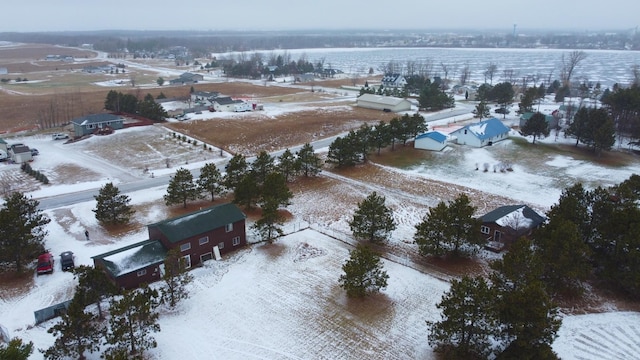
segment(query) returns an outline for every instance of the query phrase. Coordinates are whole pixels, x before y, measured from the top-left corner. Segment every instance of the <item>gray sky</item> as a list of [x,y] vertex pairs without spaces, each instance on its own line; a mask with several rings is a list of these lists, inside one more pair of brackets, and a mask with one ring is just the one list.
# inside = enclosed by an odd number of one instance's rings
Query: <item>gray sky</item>
[[254,0],[196,1],[166,0],[114,0],[108,1],[86,0],[7,0],[0,25],[0,32],[99,30],[117,29],[122,30],[278,30],[311,29],[503,29],[510,31],[516,23],[519,29],[557,29],[590,30],[612,29],[619,30],[632,29],[640,24],[640,1],[636,0],[430,0],[325,0],[319,1],[297,0]]

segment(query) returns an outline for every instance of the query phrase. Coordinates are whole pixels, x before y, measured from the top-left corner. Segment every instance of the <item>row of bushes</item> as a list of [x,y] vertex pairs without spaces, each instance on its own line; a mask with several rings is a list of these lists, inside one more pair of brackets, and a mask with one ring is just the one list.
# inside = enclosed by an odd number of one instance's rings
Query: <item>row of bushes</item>
[[[22,79],[24,78],[17,77],[15,80],[15,82],[29,81],[28,80],[27,78]],[[9,82],[12,80],[7,78],[2,78],[1,77],[0,82],[5,83]]]
[[22,171],[33,177],[44,184],[49,184],[49,182],[48,178],[44,174],[37,170],[32,169],[30,165],[27,163],[23,163],[21,166]]
[[[180,141],[186,142],[189,144],[193,144],[193,146],[198,146],[199,144],[197,140],[193,139],[189,139],[184,135],[180,135],[174,132],[173,131],[172,136],[172,137]],[[202,146],[204,150],[207,150],[212,151],[213,149],[205,143],[203,141]]]

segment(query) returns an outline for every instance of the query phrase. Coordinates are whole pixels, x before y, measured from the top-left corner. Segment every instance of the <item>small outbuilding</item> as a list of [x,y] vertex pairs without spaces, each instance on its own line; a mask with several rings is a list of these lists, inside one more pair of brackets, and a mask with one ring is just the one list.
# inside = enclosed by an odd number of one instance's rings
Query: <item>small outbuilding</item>
[[414,147],[417,149],[421,149],[435,151],[440,151],[444,149],[447,145],[448,137],[440,132],[434,131],[430,131],[417,136],[414,143]]
[[493,145],[495,143],[507,139],[509,134],[510,128],[505,125],[499,120],[495,118],[491,118],[487,120],[465,126],[449,134],[456,137],[456,143],[463,145],[468,145],[476,147],[481,147]]
[[545,222],[546,218],[538,213],[527,205],[507,205],[495,209],[481,217],[482,224],[480,229],[481,235],[487,239],[487,248],[491,250],[498,251],[508,247],[520,237],[531,235],[532,231],[537,228]]
[[143,283],[148,284],[160,280],[162,270],[162,266],[167,254],[167,250],[159,240],[146,240],[134,244],[92,257],[95,268],[101,268],[112,281],[120,288],[129,289],[137,287]]
[[399,98],[395,97],[371,94],[363,94],[357,98],[357,106],[359,107],[378,110],[394,112],[411,111],[411,102],[406,99]]
[[33,160],[33,158],[31,150],[28,146],[24,145],[19,145],[17,146],[12,146],[10,151],[11,161],[18,164],[28,162]]

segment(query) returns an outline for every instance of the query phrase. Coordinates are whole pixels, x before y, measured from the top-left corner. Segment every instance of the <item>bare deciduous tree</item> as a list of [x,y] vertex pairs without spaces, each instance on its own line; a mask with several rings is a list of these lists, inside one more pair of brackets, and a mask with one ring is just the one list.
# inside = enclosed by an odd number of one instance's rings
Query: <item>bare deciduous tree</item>
[[584,51],[576,50],[571,52],[568,56],[562,55],[561,60],[562,65],[561,72],[561,77],[563,85],[570,86],[571,78],[575,70],[579,65],[587,56],[587,55]]
[[496,74],[498,68],[496,63],[490,63],[487,67],[484,73],[485,80],[485,84],[488,77],[490,81],[491,86],[492,84],[494,75]]

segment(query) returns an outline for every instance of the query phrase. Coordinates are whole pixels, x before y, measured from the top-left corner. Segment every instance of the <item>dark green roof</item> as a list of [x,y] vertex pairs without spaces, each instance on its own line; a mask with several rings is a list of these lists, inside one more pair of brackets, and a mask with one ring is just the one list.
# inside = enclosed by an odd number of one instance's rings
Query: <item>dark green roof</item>
[[545,218],[532,209],[526,205],[508,205],[497,208],[490,212],[484,215],[481,219],[483,223],[494,223],[498,221],[508,215],[519,210],[521,208],[523,208],[522,213],[523,216],[531,221],[532,227],[536,227],[544,222]]
[[98,259],[104,263],[106,269],[115,277],[141,269],[153,264],[158,264],[163,262],[167,254],[167,249],[162,245],[160,241],[154,240],[146,240],[134,244],[92,257],[94,260]]
[[245,219],[246,215],[235,205],[230,203],[215,206],[195,212],[171,219],[149,225],[147,227],[157,227],[167,238],[170,242],[175,243],[190,237],[205,233],[214,229],[223,227],[227,224],[236,222]]
[[[530,119],[535,113],[531,112],[527,112],[523,114],[522,114],[520,118],[522,120],[526,121]],[[553,116],[544,114],[546,122],[550,122],[554,120]]]

